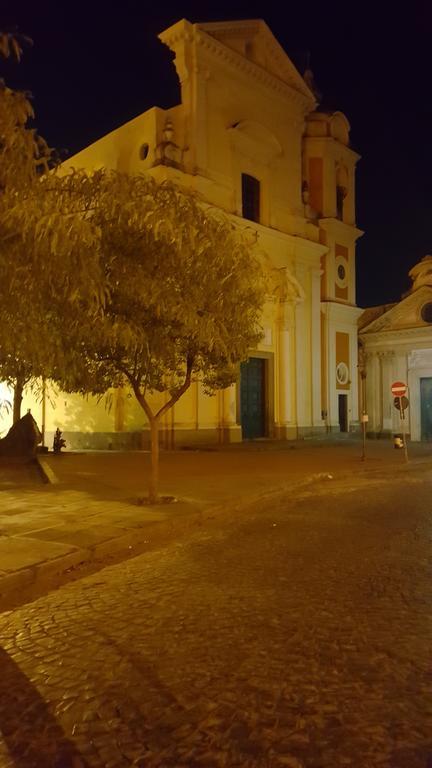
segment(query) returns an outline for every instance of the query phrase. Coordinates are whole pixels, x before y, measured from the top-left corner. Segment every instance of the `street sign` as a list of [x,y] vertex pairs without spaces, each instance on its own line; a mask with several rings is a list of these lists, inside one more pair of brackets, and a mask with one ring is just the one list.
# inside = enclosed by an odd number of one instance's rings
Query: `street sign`
[[392,384],[391,389],[391,393],[396,397],[401,397],[406,394],[407,389],[407,385],[403,382],[399,381],[397,381]]
[[[402,430],[402,444],[404,448],[405,456],[405,461],[408,462],[408,454],[405,436],[405,411],[409,404],[408,398],[405,396],[408,388],[404,382],[396,381],[391,385],[391,392],[394,397],[394,404],[400,413],[400,419]],[[398,447],[402,447],[400,444]]]
[[407,397],[403,396],[401,397],[395,397],[394,400],[394,405],[396,409],[401,410],[401,406],[403,411],[404,410],[408,407],[409,403],[409,401]]

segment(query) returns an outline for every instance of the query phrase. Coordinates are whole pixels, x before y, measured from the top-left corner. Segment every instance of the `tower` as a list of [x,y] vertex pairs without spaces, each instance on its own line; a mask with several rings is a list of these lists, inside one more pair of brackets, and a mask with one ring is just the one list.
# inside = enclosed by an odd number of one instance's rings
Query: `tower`
[[360,157],[349,145],[350,126],[346,117],[340,112],[330,112],[319,110],[308,115],[303,143],[303,199],[308,217],[319,223],[320,242],[327,246],[327,251],[321,258],[322,407],[323,416],[329,430],[348,432],[358,421],[357,348],[357,319],[361,312],[356,306],[355,285],[355,255],[356,241],[363,233],[356,227],[355,210],[355,168]]

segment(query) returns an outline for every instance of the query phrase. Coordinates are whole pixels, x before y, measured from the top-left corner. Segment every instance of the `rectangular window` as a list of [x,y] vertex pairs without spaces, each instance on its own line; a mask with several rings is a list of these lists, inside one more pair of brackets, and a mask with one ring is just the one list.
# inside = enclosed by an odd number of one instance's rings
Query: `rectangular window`
[[242,174],[242,214],[244,218],[252,221],[259,222],[260,216],[260,182],[255,178],[247,174]]

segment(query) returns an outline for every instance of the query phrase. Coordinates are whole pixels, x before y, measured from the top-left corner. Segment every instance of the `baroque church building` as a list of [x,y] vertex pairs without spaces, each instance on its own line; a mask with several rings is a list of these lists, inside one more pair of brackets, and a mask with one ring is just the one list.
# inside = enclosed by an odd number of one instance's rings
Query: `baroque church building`
[[[161,423],[161,441],[165,446],[271,437],[292,439],[333,431],[348,431],[358,428],[357,323],[361,311],[355,304],[355,261],[356,241],[362,233],[355,225],[355,168],[360,156],[350,147],[348,119],[340,112],[329,112],[319,108],[309,72],[302,78],[263,20],[194,24],[183,19],[160,34],[160,40],[172,53],[181,88],[181,102],[166,110],[154,107],[108,134],[71,158],[64,166],[93,170],[104,167],[133,174],[148,173],[160,182],[167,179],[198,191],[208,202],[221,208],[238,225],[256,230],[259,246],[279,275],[279,288],[266,302],[262,318],[263,338],[239,369],[237,384],[209,398],[197,381]],[[50,445],[55,427],[62,429],[69,448],[141,448],[148,443],[148,430],[143,412],[126,390],[113,392],[113,407],[109,410],[94,400],[68,395],[57,397],[54,406],[46,401],[45,416],[46,444]],[[30,407],[40,424],[40,406],[26,401],[22,408]]]

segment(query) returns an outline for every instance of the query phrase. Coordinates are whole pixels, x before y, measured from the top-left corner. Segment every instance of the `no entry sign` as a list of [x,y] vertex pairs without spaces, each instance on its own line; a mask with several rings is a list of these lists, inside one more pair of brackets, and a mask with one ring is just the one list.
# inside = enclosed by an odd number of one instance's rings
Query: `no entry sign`
[[392,384],[391,389],[393,396],[397,397],[401,397],[405,395],[407,390],[407,386],[404,382],[398,381],[397,381]]

